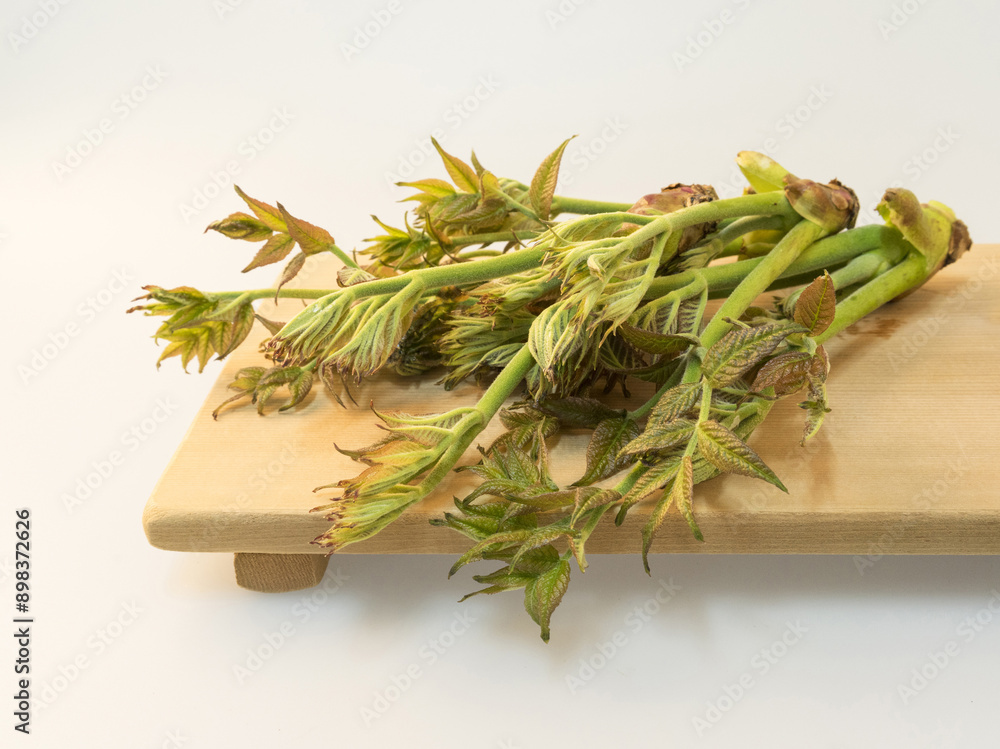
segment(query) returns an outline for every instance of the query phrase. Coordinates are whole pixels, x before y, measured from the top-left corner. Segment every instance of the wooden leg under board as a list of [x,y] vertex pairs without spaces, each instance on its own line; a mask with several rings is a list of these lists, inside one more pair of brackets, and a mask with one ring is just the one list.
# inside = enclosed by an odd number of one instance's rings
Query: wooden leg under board
[[321,554],[280,554],[258,553],[236,553],[234,562],[237,584],[243,588],[260,592],[287,592],[311,587],[319,584],[325,573],[328,563],[328,556]]

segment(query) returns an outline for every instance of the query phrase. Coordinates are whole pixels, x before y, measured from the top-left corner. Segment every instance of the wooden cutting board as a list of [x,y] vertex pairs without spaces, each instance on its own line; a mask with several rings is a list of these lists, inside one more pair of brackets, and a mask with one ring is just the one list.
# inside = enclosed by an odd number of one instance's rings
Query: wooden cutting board
[[[860,565],[886,554],[1000,554],[1000,423],[995,402],[1000,374],[1000,245],[977,245],[957,263],[947,267],[916,292],[877,311],[827,344],[832,366],[828,389],[832,411],[819,435],[805,448],[798,446],[804,416],[794,395],[777,404],[750,442],[788,487],[788,495],[763,482],[738,476],[719,477],[696,487],[694,507],[706,541],[698,543],[678,514],[665,523],[654,546],[655,552],[856,554]],[[261,417],[247,401],[227,408],[216,422],[210,412],[231,394],[226,388],[238,368],[265,363],[251,342],[267,337],[262,327],[230,358],[145,507],[143,523],[151,545],[174,551],[235,552],[238,583],[257,590],[287,590],[318,583],[327,562],[323,550],[310,543],[329,523],[311,509],[335,494],[330,490],[314,494],[313,487],[355,475],[361,467],[336,451],[334,443],[348,448],[370,444],[381,434],[368,405],[417,413],[441,411],[478,400],[479,388],[470,384],[448,394],[428,378],[379,377],[353,392],[359,406],[344,408],[318,383],[300,408],[279,415],[276,403]],[[436,493],[372,539],[337,553],[462,553],[469,544],[460,534],[428,524],[473,486],[473,475],[453,474]],[[586,549],[592,553],[639,552],[641,527],[652,503],[636,506],[622,527],[615,529],[609,518],[592,536]],[[564,434],[553,449],[554,479],[567,484],[581,476],[587,434]],[[334,287],[336,265],[333,257],[311,259],[315,266],[297,283],[311,287]],[[278,306],[260,309],[266,317],[287,321],[304,302],[284,299]],[[501,430],[495,423],[480,438],[485,445]],[[638,387],[630,407],[642,402]],[[465,462],[475,462],[477,454],[470,449]]]

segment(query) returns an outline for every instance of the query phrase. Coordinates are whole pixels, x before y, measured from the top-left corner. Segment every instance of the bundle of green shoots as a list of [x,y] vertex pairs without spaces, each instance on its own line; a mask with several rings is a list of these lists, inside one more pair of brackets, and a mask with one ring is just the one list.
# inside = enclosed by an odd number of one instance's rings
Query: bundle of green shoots
[[[290,393],[282,412],[302,402],[317,377],[339,398],[352,384],[386,369],[405,376],[436,376],[447,390],[471,376],[485,387],[477,405],[428,415],[376,411],[386,437],[367,447],[343,452],[366,466],[358,475],[332,484],[341,494],[320,508],[334,524],[314,542],[331,552],[371,537],[430,494],[452,470],[470,470],[483,481],[435,523],[465,534],[472,544],[451,570],[482,559],[501,562],[500,568],[474,578],[486,593],[523,589],[526,609],[548,641],[550,617],[567,589],[573,560],[583,572],[587,540],[606,514],[619,524],[640,500],[655,502],[642,532],[644,566],[657,529],[676,512],[701,540],[692,504],[693,486],[723,473],[746,474],[785,488],[746,442],[778,399],[805,390],[803,443],[816,433],[828,412],[825,385],[830,366],[822,343],[880,306],[918,286],[971,245],[966,227],[941,203],[921,204],[909,190],[890,189],[877,207],[886,224],[853,228],[859,205],[855,193],[835,180],[825,185],[797,177],[763,154],[742,151],[736,160],[751,185],[740,198],[720,199],[709,186],[675,184],[632,203],[608,203],[553,195],[566,142],[545,158],[529,184],[496,177],[473,156],[470,165],[437,147],[452,183],[432,178],[403,184],[415,190],[416,207],[402,229],[388,226],[353,258],[341,250],[328,232],[237,190],[252,213],[236,213],[207,227],[234,239],[265,242],[245,270],[282,261],[297,247],[276,288],[206,294],[193,288],[148,287],[138,310],[166,318],[154,337],[169,342],[161,357],[206,363],[234,352],[259,320],[272,335],[260,345],[268,365],[242,368],[231,385],[237,399],[249,397],[260,412],[282,386]],[[584,476],[567,488],[550,477],[547,444],[562,429],[592,429]],[[340,257],[339,289],[283,289],[311,256],[328,252]],[[630,378],[652,383],[656,394],[631,410],[614,410],[594,394],[625,386]],[[271,297],[314,299],[287,323],[269,321],[255,312],[254,301]],[[497,413],[507,431],[480,451],[477,465],[457,465]],[[786,289],[770,307],[757,306],[758,296]],[[725,299],[709,320],[705,313],[709,298]]]

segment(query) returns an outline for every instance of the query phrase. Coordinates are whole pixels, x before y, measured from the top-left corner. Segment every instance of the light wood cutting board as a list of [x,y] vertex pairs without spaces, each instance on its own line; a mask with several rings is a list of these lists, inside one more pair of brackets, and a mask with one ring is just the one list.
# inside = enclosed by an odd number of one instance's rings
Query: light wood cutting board
[[[737,476],[719,477],[696,487],[694,507],[706,541],[698,543],[678,514],[665,523],[654,546],[654,552],[858,554],[873,558],[883,554],[1000,554],[1000,409],[996,402],[1000,373],[1000,245],[977,245],[957,263],[945,268],[918,291],[881,309],[826,344],[832,361],[828,393],[832,409],[820,434],[805,448],[798,446],[804,416],[794,395],[777,404],[750,442],[787,486],[788,495],[761,481]],[[329,523],[310,510],[334,494],[330,491],[313,494],[314,487],[357,474],[360,466],[336,451],[333,443],[349,447],[367,445],[379,436],[369,402],[380,408],[433,413],[476,401],[480,389],[469,384],[447,394],[429,378],[379,377],[353,392],[360,406],[341,407],[318,382],[301,408],[280,415],[273,406],[262,418],[247,401],[229,408],[214,422],[210,412],[230,394],[226,387],[239,367],[265,363],[252,343],[267,336],[259,327],[227,363],[146,506],[142,522],[151,545],[175,551],[236,552],[239,584],[256,589],[287,589],[317,583],[325,566],[324,551],[310,543]],[[341,553],[462,553],[469,543],[455,532],[428,524],[473,485],[474,476],[455,473],[436,493],[371,540],[347,547]],[[639,552],[641,527],[652,503],[635,507],[622,527],[616,529],[609,520],[595,531],[586,548],[591,553]],[[570,483],[582,474],[586,434],[566,434],[553,448],[555,480]],[[315,257],[299,285],[333,288],[336,265]],[[261,308],[270,319],[288,320],[303,303],[284,299],[276,308]],[[480,437],[485,445],[501,430],[496,423]],[[645,392],[635,388],[633,408]],[[477,454],[470,449],[465,462],[475,462]]]

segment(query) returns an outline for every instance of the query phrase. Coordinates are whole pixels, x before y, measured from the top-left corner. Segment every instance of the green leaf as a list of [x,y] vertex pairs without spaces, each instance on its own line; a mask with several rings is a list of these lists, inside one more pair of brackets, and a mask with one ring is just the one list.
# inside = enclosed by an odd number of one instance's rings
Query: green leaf
[[280,330],[284,327],[286,323],[273,321],[263,317],[255,312],[254,316],[268,331],[272,336],[277,335]]
[[305,221],[292,217],[282,205],[278,202],[278,208],[287,225],[289,234],[295,241],[305,255],[311,255],[330,250],[330,246],[335,244],[334,238],[325,230]]
[[[531,573],[508,572],[495,578],[495,582],[487,587],[477,591],[464,595],[458,602],[463,602],[468,599],[477,595],[484,594],[490,595],[511,590],[522,589],[537,578],[537,574]],[[483,582],[478,575],[473,578],[478,582]]]
[[275,207],[263,202],[250,197],[238,186],[234,186],[237,193],[248,205],[255,215],[268,227],[277,232],[287,232],[288,230],[280,211]]
[[681,384],[669,389],[662,395],[650,414],[647,430],[652,425],[662,426],[689,413],[701,399],[703,387],[700,382]]
[[260,220],[241,212],[231,214],[226,218],[212,223],[207,226],[205,231],[214,230],[232,239],[240,239],[251,242],[266,239],[272,234],[272,229]]
[[737,436],[721,423],[713,420],[699,422],[697,430],[698,448],[702,455],[721,472],[734,473],[762,479],[774,485],[783,491],[788,492],[779,479],[755,452]]
[[673,479],[680,467],[680,460],[676,458],[671,458],[645,469],[633,486],[623,496],[621,505],[615,519],[615,524],[620,526],[624,521],[630,508],[649,495],[662,488]]
[[517,568],[518,564],[525,554],[537,548],[542,547],[564,536],[571,536],[575,533],[567,528],[566,524],[561,523],[538,528],[532,532],[528,538],[522,541],[516,553],[511,561],[511,565]]
[[224,401],[213,411],[212,415],[213,419],[217,419],[220,412],[228,404],[246,397],[250,397],[256,389],[260,379],[267,370],[263,367],[255,367],[243,367],[238,371],[234,380],[227,386],[231,390],[237,391],[237,395],[231,397]]
[[431,178],[410,182],[398,182],[397,185],[415,188],[432,197],[437,198],[449,196],[455,194],[455,189],[449,184],[443,180]]
[[311,390],[314,378],[312,370],[300,369],[296,377],[287,384],[288,389],[291,396],[288,402],[279,408],[279,412],[284,412],[290,410],[303,401]]
[[679,493],[676,497],[676,502],[679,510],[689,526],[695,538],[699,541],[704,542],[704,536],[699,527],[694,517],[692,508],[693,498],[694,475],[692,470],[692,477],[683,479],[690,484],[690,488],[685,492]]
[[570,519],[570,525],[574,526],[585,513],[602,506],[618,501],[622,495],[613,489],[605,489],[589,486],[584,486],[576,488],[576,497],[574,509]]
[[630,442],[622,449],[621,454],[634,459],[634,456],[646,453],[668,450],[687,443],[694,434],[695,422],[688,419],[675,419],[661,424],[650,424],[640,436]]
[[809,400],[799,404],[800,407],[807,411],[807,416],[802,438],[799,444],[803,445],[810,439],[816,435],[824,422],[825,415],[831,411],[827,406],[825,400],[821,401]]
[[571,569],[568,561],[560,560],[557,564],[527,584],[525,591],[525,609],[536,623],[540,626],[542,640],[547,643],[550,638],[550,622],[552,614],[561,601],[568,587]]
[[252,304],[248,302],[240,306],[235,315],[233,320],[225,330],[221,346],[217,349],[217,357],[222,360],[235,350],[246,338],[252,329],[255,318],[254,310]]
[[790,394],[799,390],[807,384],[813,356],[806,352],[798,351],[792,351],[772,358],[761,367],[751,387],[753,392],[760,392],[769,387],[774,387],[776,397],[780,397]]
[[594,483],[610,477],[627,467],[632,461],[619,455],[624,446],[640,434],[640,426],[630,417],[615,417],[617,418],[603,420],[596,427],[587,448],[587,467],[585,475],[575,482],[574,486]]
[[819,346],[815,354],[810,361],[809,382],[809,393],[810,399],[800,404],[800,407],[807,411],[807,418],[802,439],[799,443],[803,445],[817,433],[822,425],[826,414],[832,410],[828,407],[825,383],[829,370],[829,361],[823,346]]
[[338,285],[345,288],[374,280],[376,280],[376,276],[361,268],[357,268],[346,266],[339,269],[337,275],[337,281]]
[[655,355],[676,355],[693,346],[698,346],[700,342],[696,336],[681,334],[663,334],[636,327],[626,323],[617,328],[628,342],[641,351]]
[[533,177],[529,191],[529,199],[536,214],[543,220],[549,220],[552,200],[556,188],[561,160],[564,150],[572,138],[576,135],[566,140],[543,160]]
[[530,507],[539,512],[551,511],[575,504],[577,497],[578,489],[568,489],[527,495],[521,494],[509,496],[509,500],[514,503]]
[[[540,574],[552,568],[560,560],[560,554],[552,545],[545,545],[523,553],[516,569],[517,572]],[[488,552],[484,555],[484,559],[495,559],[510,562],[517,551],[513,547],[497,552]]]
[[803,326],[811,336],[818,335],[827,329],[834,319],[836,310],[835,289],[833,281],[828,272],[824,271],[823,275],[817,278],[804,288],[795,304],[794,317],[795,322]]
[[[688,455],[684,455],[681,460],[678,470],[674,477],[669,491],[665,492],[652,511],[642,531],[643,544],[642,549],[642,557],[644,568],[647,574],[651,574],[648,560],[648,556],[654,536],[666,517],[669,509],[673,505],[688,507],[686,517],[690,514],[691,500],[694,487],[692,458]],[[695,535],[701,540],[703,540],[698,530]]]
[[473,149],[471,153],[471,162],[474,169],[477,175],[482,175],[485,169],[479,161]]
[[556,418],[566,428],[586,428],[593,429],[602,421],[609,419],[619,419],[624,417],[624,411],[612,409],[602,402],[595,399],[579,397],[567,397],[563,398],[544,398],[536,405],[539,410]]
[[301,252],[294,256],[285,267],[277,285],[275,291],[275,303],[278,298],[278,293],[283,286],[294,278],[302,268],[306,260],[306,255]]
[[244,273],[256,268],[279,262],[285,258],[295,246],[295,242],[288,233],[278,233],[271,236],[267,241],[258,251],[253,259],[242,271]]
[[803,330],[800,326],[779,322],[744,328],[737,327],[729,331],[706,352],[702,365],[702,371],[713,388],[723,388],[735,383],[742,375],[775,350],[780,343],[791,334]]
[[499,519],[487,517],[467,516],[462,517],[451,513],[445,513],[443,518],[431,518],[430,523],[435,526],[452,528],[475,541],[479,541],[497,532]]
[[432,137],[431,141],[441,158],[449,175],[457,188],[467,193],[477,193],[479,180],[475,171],[468,164],[444,151],[436,139]]
[[495,534],[484,539],[469,549],[454,563],[449,572],[448,577],[453,576],[459,569],[472,562],[482,559],[485,552],[515,545],[529,540],[534,529],[519,529]]

